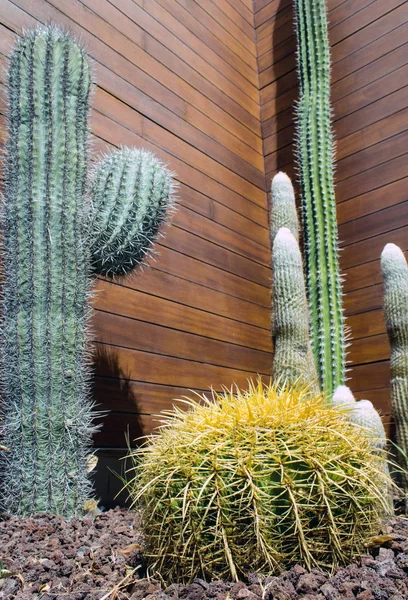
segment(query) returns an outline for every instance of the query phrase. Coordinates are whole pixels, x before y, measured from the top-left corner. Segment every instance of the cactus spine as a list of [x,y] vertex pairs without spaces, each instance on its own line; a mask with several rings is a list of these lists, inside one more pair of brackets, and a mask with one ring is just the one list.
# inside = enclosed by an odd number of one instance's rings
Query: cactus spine
[[173,184],[171,172],[150,152],[133,148],[124,148],[115,151],[102,159],[96,167],[90,191],[93,204],[91,216],[91,252],[94,271],[104,275],[124,275],[144,261],[145,257],[158,233],[160,226],[165,219],[172,201]]
[[322,387],[328,395],[332,394],[337,386],[344,383],[345,371],[345,341],[341,283],[338,260],[336,209],[334,187],[333,146],[331,124],[330,91],[330,61],[325,0],[295,0],[298,62],[300,97],[297,111],[298,125],[297,152],[301,178],[302,202],[308,295],[310,310],[312,343]]
[[316,395],[319,391],[317,373],[309,336],[309,327],[308,308],[305,287],[302,258],[297,241],[288,228],[281,228],[276,235],[273,245],[272,263],[273,277],[273,331],[275,343],[273,366],[273,379],[290,384],[300,383],[309,386],[310,392]]
[[120,188],[109,200],[109,223],[105,223],[106,211],[101,196],[94,195],[93,210],[102,212],[87,219],[84,202],[87,167],[88,112],[91,77],[86,54],[67,33],[51,26],[30,32],[19,41],[10,58],[8,136],[6,155],[6,177],[3,207],[3,257],[4,277],[2,298],[1,357],[2,395],[2,436],[7,452],[2,453],[2,477],[1,508],[8,512],[25,515],[46,511],[70,517],[80,513],[91,492],[91,484],[87,475],[93,427],[93,404],[89,396],[89,373],[86,345],[91,279],[91,256],[106,273],[127,272],[141,261],[152,242],[171,199],[171,174],[152,155],[125,149],[105,158],[96,173],[107,168],[104,192],[110,194],[118,179],[106,166],[120,164]]
[[[400,449],[399,458],[402,468],[407,469],[408,451],[408,267],[403,253],[399,247],[394,244],[390,243],[385,246],[381,255],[381,267],[384,286],[384,308],[386,324],[391,347],[390,367],[391,371],[391,394],[393,413],[395,418],[397,443]],[[408,505],[408,477],[403,473],[403,485]]]
[[4,443],[11,450],[4,454],[3,504],[10,512],[24,514],[46,511],[71,515],[87,500],[90,487],[85,472],[92,432],[91,404],[87,395],[89,376],[85,355],[89,283],[87,276],[83,198],[86,174],[88,100],[91,82],[90,68],[83,50],[65,33],[50,27],[31,32],[19,41],[11,57],[9,76],[9,135],[6,158],[6,179],[3,216],[4,241],[3,256],[4,276],[2,306],[2,372],[4,421],[3,425]]

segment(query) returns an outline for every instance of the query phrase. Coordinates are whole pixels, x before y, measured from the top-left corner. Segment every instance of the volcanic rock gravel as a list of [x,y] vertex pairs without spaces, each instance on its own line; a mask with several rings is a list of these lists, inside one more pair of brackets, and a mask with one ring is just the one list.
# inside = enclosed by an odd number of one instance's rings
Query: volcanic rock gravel
[[157,581],[146,579],[143,567],[140,526],[137,514],[121,509],[115,509],[97,515],[95,519],[73,520],[69,522],[54,516],[40,515],[33,518],[0,517],[0,600],[27,600],[35,598],[45,600],[270,600],[408,600],[408,519],[401,517],[388,521],[384,526],[383,534],[374,540],[370,552],[362,557],[360,561],[339,569],[331,576],[314,570],[310,573],[298,565],[276,577],[262,577],[250,573],[246,581],[237,583],[218,581],[208,582],[198,579],[188,586],[173,584],[164,589]]

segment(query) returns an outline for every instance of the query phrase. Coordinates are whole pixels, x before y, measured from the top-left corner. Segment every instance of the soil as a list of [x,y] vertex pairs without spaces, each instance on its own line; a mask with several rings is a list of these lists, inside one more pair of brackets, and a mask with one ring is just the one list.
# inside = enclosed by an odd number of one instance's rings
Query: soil
[[27,600],[35,598],[45,600],[278,600],[408,600],[408,518],[398,517],[385,523],[382,535],[375,539],[369,553],[363,556],[360,561],[338,570],[331,577],[315,570],[309,573],[300,566],[295,566],[278,577],[263,578],[251,573],[245,582],[236,583],[219,581],[207,582],[198,579],[188,586],[175,584],[163,589],[159,582],[144,578],[140,526],[137,514],[123,509],[117,509],[98,514],[94,519],[65,521],[59,517],[43,515],[25,519],[0,515],[0,600]]

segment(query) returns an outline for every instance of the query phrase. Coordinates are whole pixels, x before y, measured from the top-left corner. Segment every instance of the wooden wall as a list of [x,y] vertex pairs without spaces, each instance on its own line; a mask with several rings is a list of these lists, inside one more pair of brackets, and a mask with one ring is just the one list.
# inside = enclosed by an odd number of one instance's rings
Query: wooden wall
[[[271,341],[269,332],[270,270],[265,184],[279,168],[293,175],[293,106],[297,93],[291,0],[175,0],[0,0],[0,127],[3,140],[6,56],[21,29],[52,21],[67,27],[84,42],[94,62],[96,85],[91,121],[93,157],[120,144],[141,146],[152,150],[178,174],[180,208],[158,247],[159,255],[149,268],[122,282],[98,281],[93,323],[96,352],[95,396],[102,409],[110,410],[94,443],[101,449],[101,471],[114,454],[123,454],[125,429],[129,428],[131,438],[150,431],[155,423],[153,415],[190,389],[207,390],[209,385],[240,383],[258,373],[269,376],[271,363]],[[354,337],[350,353],[352,389],[361,397],[369,397],[389,416],[389,352],[381,310],[380,253],[385,241],[393,241],[408,249],[407,135],[408,33],[408,0],[328,0],[333,68],[332,96],[338,145],[337,194],[348,322]]]
[[[330,23],[330,39],[332,50],[332,98],[334,113],[334,126],[337,139],[337,193],[339,232],[342,250],[341,267],[345,275],[345,304],[348,324],[351,329],[352,342],[349,353],[351,386],[359,398],[370,398],[385,415],[390,415],[389,378],[389,347],[381,308],[382,292],[379,257],[385,242],[393,242],[408,249],[408,22],[408,1],[401,0],[328,0],[327,4]],[[267,182],[279,168],[293,175],[293,105],[298,93],[296,82],[292,9],[291,0],[254,0],[258,55],[262,123]]]
[[[152,415],[171,406],[173,399],[187,393],[190,388],[200,390],[236,383],[243,385],[257,373],[268,375],[271,367],[270,306],[270,259],[261,133],[255,35],[251,0],[0,0],[0,58],[2,67],[7,65],[6,55],[21,30],[52,21],[70,29],[85,44],[94,62],[96,86],[91,119],[93,157],[117,145],[137,145],[154,151],[177,174],[179,210],[158,247],[158,256],[148,269],[122,282],[98,281],[93,324],[97,352],[95,387],[96,399],[104,410],[110,410],[94,443],[102,449],[100,472],[115,452],[122,453],[125,446],[124,432],[129,428],[131,439],[150,431],[155,423]],[[4,114],[4,73],[2,69],[0,95]],[[1,117],[2,139],[5,119]]]

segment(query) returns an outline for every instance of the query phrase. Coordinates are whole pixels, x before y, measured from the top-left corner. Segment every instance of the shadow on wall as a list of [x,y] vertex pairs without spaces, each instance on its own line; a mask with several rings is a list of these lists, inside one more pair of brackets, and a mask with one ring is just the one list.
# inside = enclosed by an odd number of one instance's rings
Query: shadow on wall
[[[295,103],[298,97],[298,84],[296,66],[296,38],[294,28],[294,10],[293,3],[288,4],[287,0],[281,0],[276,13],[284,18],[276,18],[272,33],[271,46],[273,50],[272,59],[272,79],[275,83],[275,116],[272,131],[276,132],[276,144],[272,144],[276,149],[277,154],[275,162],[277,171],[283,169],[292,179],[295,186],[296,184],[293,167],[294,157],[293,151],[294,147],[295,129],[294,121],[295,113]],[[271,176],[275,175],[274,171]]]
[[[127,443],[126,436],[131,442],[144,435],[143,425],[140,415],[139,402],[131,386],[130,374],[123,371],[120,365],[118,354],[113,347],[95,343],[93,359],[94,377],[92,389],[96,404],[96,410],[104,413],[95,420],[100,427],[99,431],[94,435],[94,446],[101,449],[97,450],[98,462],[95,472],[94,481],[96,497],[106,509],[116,505],[125,505],[127,501],[127,493],[122,491],[123,485],[117,474],[124,476],[127,462],[123,460],[127,453],[126,447]],[[123,447],[118,447],[118,442],[123,439]]]

